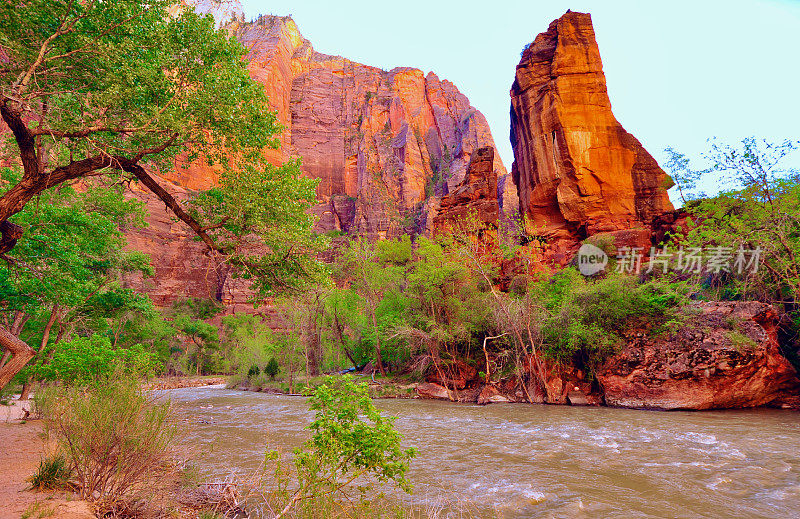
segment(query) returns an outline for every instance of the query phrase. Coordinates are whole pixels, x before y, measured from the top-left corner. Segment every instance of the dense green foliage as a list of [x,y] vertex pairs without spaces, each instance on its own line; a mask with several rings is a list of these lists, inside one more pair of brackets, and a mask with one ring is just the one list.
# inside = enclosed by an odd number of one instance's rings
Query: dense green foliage
[[48,490],[61,489],[66,487],[70,478],[72,477],[72,473],[63,454],[55,454],[41,459],[36,471],[28,479],[32,489],[37,490]]
[[112,348],[111,341],[105,336],[95,334],[89,337],[78,337],[60,344],[49,363],[36,369],[37,378],[50,381],[58,380],[71,384],[83,384],[94,382],[108,381],[111,377],[120,375],[138,377],[152,376],[161,366],[154,353],[145,350],[144,346],[138,344],[129,349],[121,347]]
[[571,268],[529,288],[543,302],[546,312],[543,329],[545,356],[593,370],[614,351],[627,331],[652,329],[675,317],[675,311],[686,299],[684,285],[657,281],[641,283],[633,276],[613,275],[598,279],[587,279]]
[[402,437],[393,426],[394,418],[383,417],[370,398],[365,384],[356,383],[349,377],[329,378],[314,389],[307,389],[310,409],[315,412],[315,418],[308,427],[312,436],[294,451],[291,471],[287,470],[278,452],[274,452],[267,458],[276,464],[276,487],[271,491],[272,498],[282,504],[282,510],[275,516],[312,517],[339,515],[342,511],[346,516],[348,507],[353,507],[355,512],[365,505],[369,511],[369,500],[373,498],[374,486],[391,484],[406,492],[411,492],[411,485],[406,476],[410,460],[416,455],[415,449],[403,449],[400,444]]
[[[247,50],[211,19],[168,1],[121,0],[117,2],[49,0],[29,0],[0,6],[0,46],[4,58],[0,74],[0,101],[4,123],[14,130],[0,150],[4,164],[17,164],[19,170],[4,169],[0,181],[0,226],[9,268],[1,271],[4,331],[41,344],[40,350],[73,334],[88,336],[95,332],[112,336],[112,342],[149,343],[165,361],[173,354],[175,330],[192,339],[191,363],[196,372],[224,370],[213,331],[187,318],[166,325],[147,300],[121,289],[116,282],[124,271],[150,269],[142,254],[124,253],[122,231],[143,224],[143,207],[122,197],[120,187],[138,181],[162,200],[209,248],[220,272],[251,281],[257,299],[301,288],[324,270],[314,256],[324,241],[312,231],[314,219],[308,210],[315,197],[315,180],[302,177],[297,159],[278,166],[267,161],[264,150],[277,147],[280,128],[262,87],[250,78],[244,59]],[[164,172],[191,164],[211,167],[218,180],[214,188],[199,193],[183,205],[162,188],[150,171]]]

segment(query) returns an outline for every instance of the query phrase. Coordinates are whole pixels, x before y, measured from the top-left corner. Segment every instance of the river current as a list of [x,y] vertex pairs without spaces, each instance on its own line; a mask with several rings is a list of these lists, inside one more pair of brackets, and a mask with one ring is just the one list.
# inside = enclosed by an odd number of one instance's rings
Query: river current
[[[387,415],[397,416],[396,427],[405,436],[404,444],[419,450],[410,470],[415,502],[460,501],[480,516],[512,518],[543,517],[702,517],[714,518],[765,517],[800,517],[800,413],[775,410],[751,410],[696,412],[656,412],[603,408],[512,404],[472,405],[423,400],[377,400],[376,405]],[[313,416],[302,397],[243,392],[209,387],[163,391],[190,426],[184,439],[200,454],[205,471],[220,476],[257,469],[268,446],[288,451],[308,436],[304,429]]]

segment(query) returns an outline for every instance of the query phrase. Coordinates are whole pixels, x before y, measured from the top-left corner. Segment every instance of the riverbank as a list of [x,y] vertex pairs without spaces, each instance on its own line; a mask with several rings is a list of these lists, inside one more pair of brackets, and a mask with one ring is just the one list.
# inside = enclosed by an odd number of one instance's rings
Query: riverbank
[[[322,375],[313,377],[299,376],[290,383],[283,380],[257,380],[234,378],[228,379],[227,388],[243,391],[258,392],[285,395],[299,395],[305,387],[316,387],[324,382],[328,377],[337,375]],[[367,383],[370,397],[374,399],[384,398],[393,399],[403,399],[422,398],[416,390],[420,384],[401,378],[386,378],[363,374],[353,374],[357,381]]]
[[143,389],[150,390],[160,390],[186,388],[201,387],[215,385],[226,384],[229,377],[217,375],[210,375],[206,376],[181,376],[161,377],[148,380],[142,383]]
[[[368,384],[370,396],[374,399],[416,399],[478,404],[482,405],[504,403],[545,403],[543,399],[529,401],[528,396],[516,389],[516,385],[511,380],[501,381],[495,384],[479,384],[461,389],[453,389],[434,382],[414,382],[402,377],[373,377],[369,375],[354,374],[357,379]],[[227,389],[283,395],[299,395],[304,387],[315,387],[325,381],[326,376],[306,377],[301,376],[294,380],[291,389],[288,382],[279,380],[265,380],[255,381],[231,378],[226,385]],[[600,393],[591,390],[589,384],[583,383],[576,386],[574,381],[563,382],[558,380],[559,391],[561,398],[557,401],[546,403],[554,405],[626,408],[635,409],[659,409],[654,407],[642,406],[608,405]],[[767,408],[800,411],[800,397],[794,392],[789,392],[774,401],[760,406],[742,406],[742,408]],[[175,386],[179,387],[199,387],[197,386]]]
[[62,519],[91,519],[95,517],[87,503],[76,499],[74,494],[67,492],[37,492],[30,490],[26,480],[37,468],[40,460],[47,454],[48,448],[43,438],[43,422],[38,421],[10,421],[0,423],[0,436],[7,447],[0,450],[0,519],[19,519],[24,516],[33,519],[57,518]]

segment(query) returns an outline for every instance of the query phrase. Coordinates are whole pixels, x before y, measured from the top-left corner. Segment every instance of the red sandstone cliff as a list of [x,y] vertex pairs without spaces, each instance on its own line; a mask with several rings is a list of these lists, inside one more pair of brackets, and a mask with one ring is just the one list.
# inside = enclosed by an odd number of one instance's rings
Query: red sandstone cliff
[[[233,22],[228,28],[248,49],[249,69],[253,78],[263,85],[283,127],[282,150],[270,152],[275,161],[301,156],[306,174],[319,179],[317,212],[320,230],[343,230],[362,235],[387,236],[431,229],[428,214],[437,203],[431,196],[445,194],[462,181],[471,153],[484,146],[495,147],[486,119],[452,83],[414,68],[398,68],[388,71],[354,62],[342,57],[318,53],[301,34],[291,17],[263,16],[252,23]],[[215,173],[200,165],[193,165],[187,170],[178,168],[169,178],[186,188],[202,188],[213,185]],[[497,154],[492,168],[502,179],[506,174],[505,167]],[[408,225],[416,219],[418,228]]]
[[553,240],[564,239],[575,241],[597,233],[650,226],[653,218],[673,209],[665,190],[670,179],[634,136],[625,131],[613,115],[590,14],[568,12],[555,21],[524,50],[511,91],[511,138],[515,157],[512,174],[519,191],[520,209],[528,232]]
[[[267,150],[268,157],[277,162],[294,157],[302,158],[304,173],[321,180],[317,192],[318,204],[314,209],[320,231],[340,230],[359,235],[382,237],[432,230],[432,217],[438,209],[439,199],[463,181],[471,154],[482,146],[494,149],[494,141],[485,118],[452,83],[414,68],[398,68],[388,71],[315,51],[290,17],[263,16],[252,23],[230,22],[227,29],[249,49],[248,59],[251,76],[264,87],[283,127],[281,150]],[[201,249],[173,220],[163,206],[145,192],[136,194],[148,203],[150,229],[128,235],[131,246],[150,254],[157,273],[152,280],[129,280],[133,288],[141,288],[162,305],[184,297],[220,297],[228,304],[243,304],[248,294],[226,277],[216,273]],[[167,175],[169,189],[179,194],[187,189],[203,189],[213,186],[217,173],[203,164],[180,164]],[[504,188],[501,199],[507,212],[517,211],[516,191],[497,153],[492,154],[491,170]]]

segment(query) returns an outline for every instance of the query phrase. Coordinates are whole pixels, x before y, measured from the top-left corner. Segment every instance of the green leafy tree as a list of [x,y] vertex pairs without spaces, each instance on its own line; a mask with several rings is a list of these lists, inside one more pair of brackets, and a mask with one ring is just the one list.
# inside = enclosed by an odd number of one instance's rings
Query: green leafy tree
[[48,364],[37,369],[37,374],[41,379],[61,381],[70,384],[84,385],[92,382],[108,380],[112,376],[130,376],[134,378],[151,375],[159,369],[159,363],[155,354],[145,350],[140,344],[130,348],[112,348],[110,340],[104,336],[95,334],[90,337],[77,337],[70,341],[64,343],[56,350],[52,359]]
[[269,361],[264,368],[264,373],[272,379],[274,380],[276,376],[280,373],[280,367],[276,358],[272,357]]
[[[191,8],[173,9],[173,0],[85,0],[24,0],[0,4],[0,116],[14,139],[2,153],[2,159],[18,161],[23,171],[22,177],[7,184],[0,197],[0,255],[11,251],[26,229],[10,220],[37,196],[54,187],[83,178],[100,176],[122,182],[137,181],[156,196],[206,244],[221,268],[252,280],[259,296],[296,286],[293,282],[314,273],[319,265],[308,256],[318,244],[311,232],[313,217],[305,211],[314,200],[315,181],[302,178],[296,160],[279,167],[266,163],[264,148],[277,147],[279,126],[262,87],[250,78],[244,59],[247,50],[223,30],[216,30],[213,18],[196,14]],[[183,207],[149,171],[167,171],[177,162],[203,162],[220,170],[219,186]],[[7,329],[0,326],[0,344],[15,356],[5,365],[0,387],[36,353]]]
[[411,492],[411,486],[405,475],[410,461],[415,455],[415,450],[401,448],[402,435],[394,428],[394,419],[382,416],[370,399],[367,386],[353,381],[351,377],[330,378],[309,393],[309,403],[311,410],[315,411],[315,418],[309,426],[312,436],[301,448],[295,451],[295,466],[298,478],[297,487],[283,509],[274,517],[281,518],[300,503],[324,497],[338,495],[350,500],[347,492],[350,485],[359,478],[368,478],[379,484],[393,483],[406,492]]
[[[87,312],[92,305],[115,292],[122,295],[116,281],[121,273],[132,271],[150,272],[149,259],[141,253],[123,251],[123,229],[143,225],[141,204],[125,199],[118,189],[96,188],[79,192],[66,185],[58,190],[47,191],[37,197],[37,203],[29,205],[17,215],[17,221],[26,232],[12,251],[6,253],[6,261],[0,268],[0,276],[4,281],[0,294],[4,314],[33,317],[16,335],[40,344],[34,354],[43,352],[54,338],[53,346],[88,317]],[[7,364],[0,367],[0,385],[4,385],[14,372]],[[12,169],[3,169],[2,180],[12,181],[17,177]],[[30,388],[26,383],[23,394]],[[53,328],[59,332],[51,335]]]
[[[694,174],[701,180],[722,182],[727,188],[714,197],[697,199],[686,206],[691,219],[677,239],[685,247],[698,247],[710,254],[719,251],[729,257],[729,265],[721,274],[730,278],[728,297],[746,297],[793,305],[800,287],[800,173],[783,166],[786,157],[797,150],[800,143],[789,141],[774,143],[750,137],[735,146],[713,142],[710,150],[705,156],[711,167]],[[758,263],[750,264],[754,250],[758,250]]]
[[341,266],[352,286],[361,294],[364,299],[371,326],[371,332],[374,338],[374,356],[376,367],[381,374],[385,375],[386,371],[383,358],[378,320],[378,307],[386,291],[391,289],[391,278],[381,265],[374,245],[365,239],[358,239],[351,242],[350,246],[345,252],[342,258]]
[[196,375],[213,370],[213,355],[219,351],[220,347],[217,327],[198,319],[193,319],[186,315],[176,318],[173,324],[179,331],[187,337],[191,345],[188,351],[188,360],[190,364],[194,366]]

